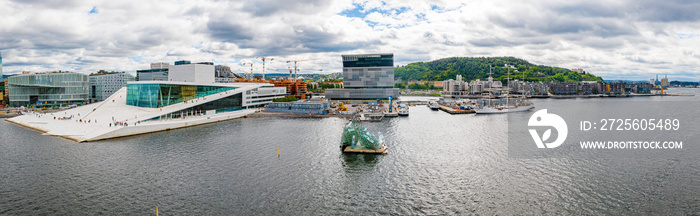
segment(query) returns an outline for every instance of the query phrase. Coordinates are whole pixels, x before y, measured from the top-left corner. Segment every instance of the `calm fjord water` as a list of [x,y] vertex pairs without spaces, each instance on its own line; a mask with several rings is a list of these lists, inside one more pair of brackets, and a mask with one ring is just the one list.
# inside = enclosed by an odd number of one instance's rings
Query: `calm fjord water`
[[[287,215],[310,214],[320,215],[343,214],[489,214],[700,214],[700,161],[697,157],[667,158],[514,159],[508,157],[506,115],[450,115],[420,106],[411,108],[411,116],[375,123],[363,123],[372,131],[382,131],[390,148],[388,155],[343,155],[338,147],[345,119],[246,118],[169,131],[89,143],[80,143],[49,136],[2,121],[0,125],[0,214],[21,215],[94,215],[98,214],[137,215],[155,214],[155,206],[164,215]],[[577,103],[602,102],[609,99],[582,99],[558,100],[535,100],[536,104],[552,106],[570,106],[575,109]],[[697,96],[683,99],[670,97],[628,98],[614,100],[699,100]],[[688,109],[687,118],[697,117],[698,110]],[[529,116],[532,112],[507,114]],[[697,89],[683,90],[698,95]],[[698,145],[695,139],[686,145]]]

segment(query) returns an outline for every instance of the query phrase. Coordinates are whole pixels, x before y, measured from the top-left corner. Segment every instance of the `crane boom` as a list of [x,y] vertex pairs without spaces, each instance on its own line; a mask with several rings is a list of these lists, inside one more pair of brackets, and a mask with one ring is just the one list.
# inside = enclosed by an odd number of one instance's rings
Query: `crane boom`
[[[297,72],[299,71],[297,66],[297,62],[310,61],[314,60],[318,60],[320,58],[313,58],[315,59],[310,59],[294,60],[289,60],[285,62],[289,63],[293,62],[294,64],[294,79],[296,79]],[[290,69],[290,76],[292,71]]]

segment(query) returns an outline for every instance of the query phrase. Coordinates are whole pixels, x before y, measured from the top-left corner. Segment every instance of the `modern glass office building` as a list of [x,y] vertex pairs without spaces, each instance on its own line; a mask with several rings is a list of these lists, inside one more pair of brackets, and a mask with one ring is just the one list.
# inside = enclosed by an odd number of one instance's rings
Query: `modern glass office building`
[[127,105],[152,108],[158,108],[171,105],[222,92],[236,89],[236,87],[213,86],[197,85],[184,85],[176,84],[154,83],[134,83],[127,86]]
[[370,54],[348,55],[342,55],[343,63],[343,81],[344,89],[329,89],[325,91],[326,98],[333,99],[345,99],[366,100],[387,99],[391,96],[396,99],[399,94],[399,90],[394,87],[394,79],[393,54],[389,53],[387,54]]
[[48,72],[50,73],[28,74],[17,75],[8,78],[8,89],[10,105],[14,107],[24,106],[27,107],[45,107],[62,106],[70,104],[76,104],[81,105],[87,102],[88,98],[88,76],[84,74],[67,72]]
[[169,68],[154,68],[156,69],[137,70],[137,80],[140,81],[167,81],[168,79],[169,72]]

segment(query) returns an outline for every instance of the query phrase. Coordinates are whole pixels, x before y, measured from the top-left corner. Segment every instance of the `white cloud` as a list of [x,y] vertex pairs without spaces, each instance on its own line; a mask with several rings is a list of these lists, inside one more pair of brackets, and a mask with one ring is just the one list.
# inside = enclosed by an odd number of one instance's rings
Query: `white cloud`
[[[339,72],[341,67],[340,55],[345,53],[394,52],[397,65],[455,56],[515,56],[535,63],[569,68],[580,67],[609,79],[646,79],[656,74],[674,74],[681,79],[697,80],[700,56],[697,51],[700,46],[700,3],[679,1],[662,2],[652,1],[568,1],[564,2],[536,1],[519,2],[507,1],[390,0],[384,1],[365,0],[343,1],[256,1],[252,0],[234,1],[78,1],[33,0],[29,1],[0,1],[0,50],[3,56],[5,74],[23,71],[67,70],[88,73],[101,69],[133,71],[149,67],[147,63],[185,59],[196,61],[210,61],[231,66],[234,71],[249,72],[250,66],[242,66],[236,56],[269,56],[277,58],[266,66],[269,72],[286,72],[291,65],[285,60],[318,59],[299,63],[303,71]],[[249,58],[256,72],[263,69],[260,60]],[[89,13],[95,7],[96,13]]]

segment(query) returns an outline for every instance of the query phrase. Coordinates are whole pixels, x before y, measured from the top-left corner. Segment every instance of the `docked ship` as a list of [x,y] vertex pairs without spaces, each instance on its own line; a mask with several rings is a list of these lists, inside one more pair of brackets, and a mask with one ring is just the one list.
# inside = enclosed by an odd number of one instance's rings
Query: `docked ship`
[[[514,112],[518,112],[527,111],[534,108],[534,104],[526,99],[524,95],[519,99],[511,101],[510,96],[506,96],[505,103],[494,105],[490,102],[492,102],[491,96],[489,96],[489,104],[484,106],[479,106],[474,109],[476,114],[493,114]],[[510,70],[508,70],[508,80],[510,80],[509,73]],[[508,68],[508,65],[505,66]],[[524,71],[523,76],[524,78]]]
[[477,114],[494,114],[503,113],[516,112],[527,111],[533,108],[534,108],[534,106],[531,102],[527,101],[519,101],[509,105],[507,101],[506,104],[502,105],[488,106],[480,106],[474,109]]
[[437,110],[435,111],[439,110],[440,107],[439,106],[437,103],[438,102],[433,101],[430,101],[427,106],[432,110]]
[[409,107],[404,103],[399,103],[398,106],[398,115],[401,116],[408,116],[409,114]]

